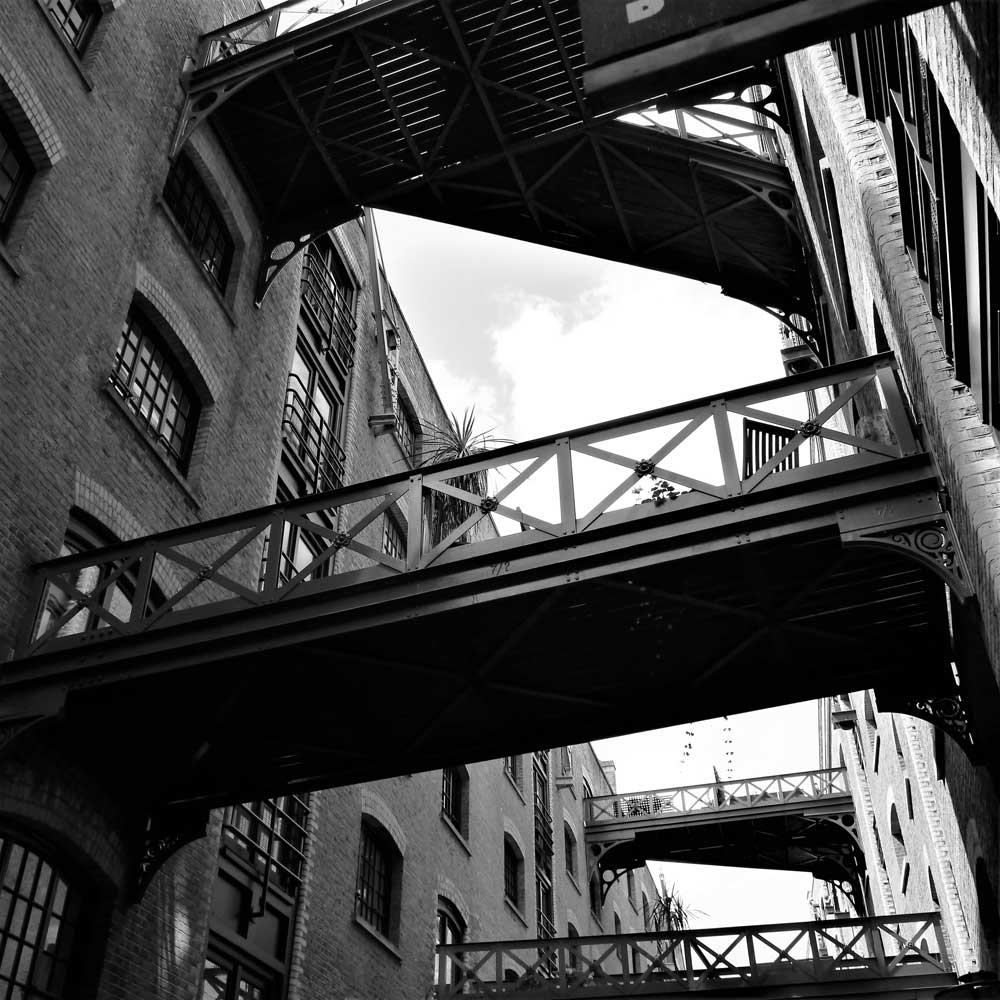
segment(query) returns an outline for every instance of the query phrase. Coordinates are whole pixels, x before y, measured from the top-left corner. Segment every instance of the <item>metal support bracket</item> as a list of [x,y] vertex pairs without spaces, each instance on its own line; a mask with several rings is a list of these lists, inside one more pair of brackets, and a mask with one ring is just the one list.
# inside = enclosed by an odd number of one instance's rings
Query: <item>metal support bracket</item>
[[961,746],[971,762],[982,763],[979,748],[974,739],[970,722],[961,694],[957,689],[947,693],[925,697],[913,696],[889,690],[875,690],[880,710],[909,715],[922,719],[945,732]]
[[165,862],[180,848],[205,835],[210,811],[201,808],[187,809],[174,808],[152,813],[148,818],[142,841],[142,852],[137,867],[133,888],[133,903],[141,899],[156,873]]
[[313,241],[317,234],[305,234],[294,239],[276,243],[266,242],[255,286],[254,303],[259,308],[274,281],[284,268]]
[[[925,501],[910,502],[909,506],[922,503],[924,509],[914,517],[895,519],[901,511],[889,504],[868,511],[846,512],[840,515],[841,537],[844,544],[889,549],[922,563],[938,575],[962,602],[974,595],[966,563],[961,551],[950,515],[943,511],[936,496]],[[868,515],[869,527],[853,527],[852,524]]]

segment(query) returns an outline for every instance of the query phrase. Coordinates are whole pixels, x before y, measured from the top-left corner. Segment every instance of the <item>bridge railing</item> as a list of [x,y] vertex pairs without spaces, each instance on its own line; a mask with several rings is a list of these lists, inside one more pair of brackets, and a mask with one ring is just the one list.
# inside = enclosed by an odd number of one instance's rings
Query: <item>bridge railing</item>
[[585,821],[588,826],[632,821],[643,822],[655,817],[679,816],[696,812],[717,812],[767,806],[787,802],[806,802],[850,794],[845,769],[822,769],[802,772],[683,786],[646,791],[594,797],[585,801]]
[[903,990],[919,976],[945,981],[952,972],[938,912],[805,923],[609,936],[446,945],[437,947],[437,998],[443,1000],[455,997],[531,997],[659,995],[697,991],[752,990],[820,984],[869,984],[867,989],[881,994],[890,990],[895,979]]
[[[637,533],[647,528],[672,536],[715,506],[744,508],[767,499],[797,510],[796,487],[918,453],[894,358],[883,355],[712,397],[675,405],[447,463],[417,468],[389,477],[46,562],[37,567],[32,614],[16,649],[19,657],[137,633],[445,567],[451,570],[489,564],[506,573],[518,558],[550,556],[597,535]],[[748,425],[772,427],[768,448],[737,458]],[[878,415],[867,427],[853,419],[852,406],[861,400]]]

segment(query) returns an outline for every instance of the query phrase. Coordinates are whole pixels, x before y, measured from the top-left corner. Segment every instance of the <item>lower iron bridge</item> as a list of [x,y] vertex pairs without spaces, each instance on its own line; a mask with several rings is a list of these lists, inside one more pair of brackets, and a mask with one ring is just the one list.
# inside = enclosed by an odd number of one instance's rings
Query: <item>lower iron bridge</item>
[[592,998],[631,996],[663,997],[693,992],[717,994],[751,990],[755,998],[830,996],[845,998],[898,992],[910,997],[928,997],[957,983],[948,957],[938,912],[813,922],[556,939],[444,945],[437,947],[437,1000],[459,997],[489,997],[550,998],[578,996]]

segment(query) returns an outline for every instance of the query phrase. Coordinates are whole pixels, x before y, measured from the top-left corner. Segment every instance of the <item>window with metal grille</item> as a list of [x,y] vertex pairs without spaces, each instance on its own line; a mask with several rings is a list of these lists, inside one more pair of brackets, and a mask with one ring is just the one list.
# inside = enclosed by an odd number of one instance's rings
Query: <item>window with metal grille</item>
[[396,433],[399,445],[407,461],[411,463],[415,462],[417,457],[417,448],[418,424],[409,404],[400,392],[399,404],[396,421]]
[[81,922],[82,898],[79,890],[74,887],[40,855],[7,836],[0,836],[0,938],[0,1000],[21,1000],[26,997],[42,997],[57,1000],[75,995],[78,984],[73,973],[76,939]]
[[442,773],[442,813],[464,837],[467,831],[467,788],[468,778],[466,769],[462,767],[446,767]]
[[34,172],[34,167],[26,152],[24,147],[11,123],[0,113],[0,237],[5,235],[31,178]]
[[162,447],[181,471],[186,471],[191,452],[200,407],[194,392],[149,321],[133,308],[125,319],[110,382],[151,438]]
[[406,557],[406,536],[402,528],[391,514],[387,513],[383,516],[383,528],[382,549],[386,554],[398,559],[405,561]]
[[44,6],[48,16],[69,45],[78,54],[82,54],[102,13],[98,0],[45,0]]
[[182,152],[174,162],[168,174],[163,195],[164,201],[184,234],[192,250],[206,272],[220,289],[226,287],[234,251],[234,243],[221,214],[189,157]]
[[356,325],[354,306],[356,295],[356,289],[336,247],[330,237],[322,237],[308,246],[303,264],[301,297],[310,319],[319,334],[324,353],[347,369],[353,366],[355,357]]
[[385,832],[366,820],[362,823],[355,911],[357,917],[386,938],[393,937],[393,914],[395,881],[394,874],[397,852],[390,838]]
[[523,858],[519,849],[514,841],[509,835],[504,836],[504,896],[514,907],[520,910],[523,904]]
[[236,849],[255,867],[264,872],[268,885],[272,885],[289,895],[295,895],[301,884],[305,860],[309,803],[308,796],[287,795],[274,799],[253,801],[226,808],[223,820],[224,844]]

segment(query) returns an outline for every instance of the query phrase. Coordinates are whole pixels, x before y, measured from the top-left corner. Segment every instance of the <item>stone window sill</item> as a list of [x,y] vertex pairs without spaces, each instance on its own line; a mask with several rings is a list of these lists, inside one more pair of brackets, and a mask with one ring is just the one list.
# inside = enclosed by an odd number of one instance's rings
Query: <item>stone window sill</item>
[[[67,39],[60,28],[53,20],[42,0],[36,0],[36,4],[49,29],[57,39],[82,82],[85,89],[89,92],[93,90],[93,84],[83,62],[79,55]],[[92,37],[84,41],[91,41]]]
[[440,815],[442,822],[449,830],[469,857],[473,855],[468,843],[467,839],[451,819],[442,811]]
[[528,923],[525,917],[521,911],[509,898],[505,896],[504,901],[507,910],[514,915],[519,922],[526,928],[528,927]]
[[396,945],[355,913],[354,918],[354,922],[357,927],[372,938],[385,950],[399,962],[402,962],[402,957]]
[[509,772],[505,769],[504,772],[505,777],[520,799],[522,803],[526,803],[525,795],[516,781],[511,776]]

